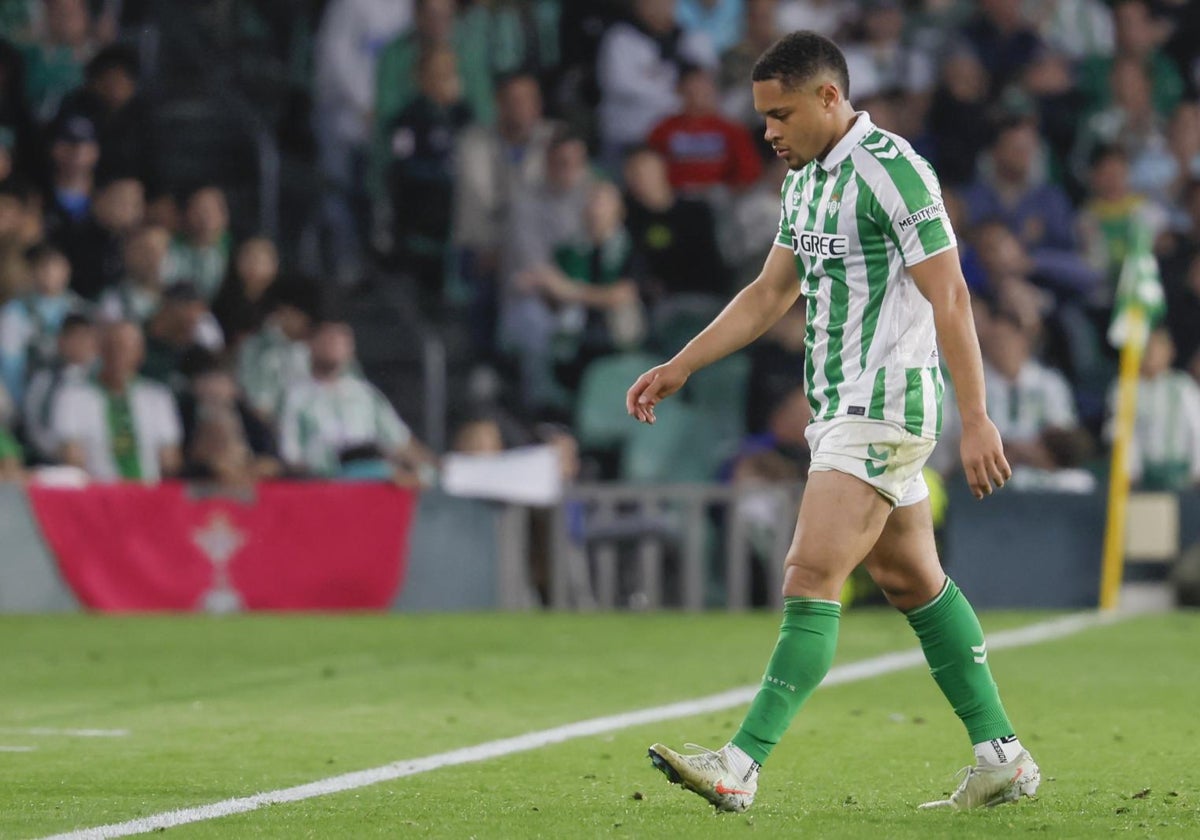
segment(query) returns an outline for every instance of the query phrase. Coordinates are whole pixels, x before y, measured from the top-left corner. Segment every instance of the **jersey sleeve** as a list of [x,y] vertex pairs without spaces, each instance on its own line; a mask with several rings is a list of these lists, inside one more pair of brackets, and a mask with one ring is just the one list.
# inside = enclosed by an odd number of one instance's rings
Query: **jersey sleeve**
[[930,164],[923,158],[910,151],[902,151],[893,143],[878,143],[867,158],[869,179],[883,214],[877,221],[889,231],[900,247],[906,267],[917,264],[956,245],[956,239],[947,214],[938,180]]
[[783,181],[780,202],[780,219],[777,234],[775,238],[775,245],[786,248],[790,251],[793,250],[793,240],[788,222],[787,207],[787,199],[792,178],[791,172]]

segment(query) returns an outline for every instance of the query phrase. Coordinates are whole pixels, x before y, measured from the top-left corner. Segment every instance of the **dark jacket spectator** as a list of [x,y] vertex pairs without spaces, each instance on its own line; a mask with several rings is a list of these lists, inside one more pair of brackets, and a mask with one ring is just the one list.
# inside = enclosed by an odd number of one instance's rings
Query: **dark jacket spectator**
[[727,269],[718,250],[714,218],[709,206],[702,201],[683,199],[676,196],[667,178],[666,164],[661,155],[649,148],[632,153],[625,163],[625,181],[629,192],[627,226],[636,246],[645,256],[651,278],[648,285],[653,297],[682,292],[728,296],[730,282]]
[[458,134],[470,121],[470,111],[463,99],[453,51],[442,48],[422,56],[420,64],[421,95],[402,111],[388,131],[390,150],[389,192],[393,211],[396,249],[408,268],[414,273],[422,291],[440,295],[444,270],[445,252],[450,240],[453,217],[454,155]]
[[980,0],[977,16],[964,27],[963,33],[974,48],[991,78],[993,95],[998,95],[1021,71],[1033,58],[1041,45],[1038,35],[1025,21],[1020,4],[1011,0]]
[[115,286],[124,276],[123,248],[125,238],[142,224],[145,211],[145,198],[142,183],[132,178],[121,178],[111,181],[98,189],[89,216],[68,236],[63,237],[62,245],[72,265],[72,287],[80,295],[90,300],[97,300],[102,292]]
[[45,198],[45,218],[46,234],[62,241],[71,236],[82,225],[90,210],[100,152],[94,123],[88,117],[78,114],[69,114],[56,121],[51,130],[49,177]]
[[943,64],[940,84],[934,94],[928,118],[928,125],[936,143],[936,169],[943,184],[956,185],[970,182],[975,176],[977,159],[993,134],[989,119],[988,78],[985,70],[973,52],[968,49],[960,49],[949,56]]
[[100,158],[97,172],[100,178],[111,178],[115,174],[134,174],[154,192],[156,174],[151,170],[154,158],[149,105],[138,89],[139,64],[136,52],[127,46],[111,46],[98,53],[86,66],[85,85],[64,99],[60,115],[79,114],[91,120],[96,127],[100,150]]
[[273,292],[279,273],[279,255],[275,244],[267,237],[251,237],[238,246],[231,267],[214,300],[212,310],[221,327],[227,345],[234,350],[243,338],[259,330],[273,307]]

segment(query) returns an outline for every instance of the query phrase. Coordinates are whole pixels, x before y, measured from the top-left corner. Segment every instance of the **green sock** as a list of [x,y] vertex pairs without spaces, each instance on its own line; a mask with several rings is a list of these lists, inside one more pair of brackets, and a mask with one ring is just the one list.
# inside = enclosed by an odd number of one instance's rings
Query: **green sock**
[[983,631],[974,610],[954,582],[947,578],[941,593],[930,602],[907,613],[907,618],[919,639],[934,679],[966,727],[973,744],[1009,736],[1014,732],[1001,702],[997,687],[986,663],[987,655]]
[[761,765],[779,741],[802,705],[828,672],[835,652],[841,607],[835,602],[806,598],[785,598],[784,616],[779,638],[766,670],[761,688],[754,699],[739,730],[732,739],[732,743],[743,751]]

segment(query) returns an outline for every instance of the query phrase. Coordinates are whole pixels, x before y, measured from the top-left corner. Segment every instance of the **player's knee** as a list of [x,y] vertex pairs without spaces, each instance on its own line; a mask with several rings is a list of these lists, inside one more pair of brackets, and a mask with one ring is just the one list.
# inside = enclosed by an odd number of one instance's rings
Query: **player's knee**
[[809,561],[802,557],[789,556],[785,566],[782,593],[784,597],[804,597],[836,600],[844,582],[844,575],[840,575],[836,570],[822,564]]
[[872,578],[892,606],[902,611],[910,610],[922,605],[937,595],[937,589],[932,580],[927,580],[926,576],[898,570],[885,570],[869,568]]

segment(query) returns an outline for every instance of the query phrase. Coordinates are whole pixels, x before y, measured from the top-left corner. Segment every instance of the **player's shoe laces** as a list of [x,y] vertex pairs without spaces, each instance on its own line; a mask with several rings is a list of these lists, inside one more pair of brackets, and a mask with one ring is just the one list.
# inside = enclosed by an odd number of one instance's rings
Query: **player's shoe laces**
[[744,778],[733,769],[724,749],[716,752],[694,744],[685,744],[686,748],[699,751],[693,754],[681,754],[657,742],[649,748],[649,756],[654,766],[665,774],[668,780],[700,795],[721,811],[742,812],[748,809],[753,801],[757,786],[758,767],[754,765]]
[[947,799],[923,803],[920,808],[936,808],[943,807],[964,810],[979,807],[988,807],[1016,801],[1023,796],[1034,796],[1040,783],[1040,770],[1027,750],[1023,750],[1014,760],[1000,765],[988,765],[980,764],[964,767],[959,774],[966,774],[957,790]]

